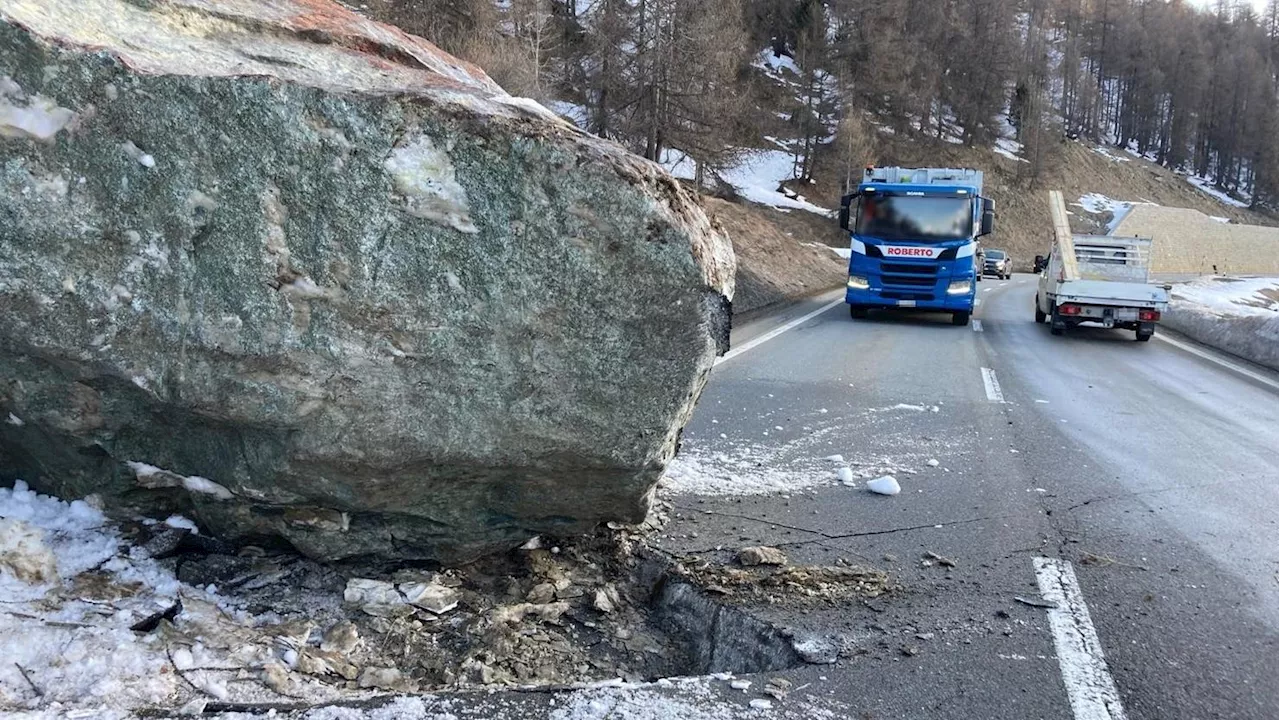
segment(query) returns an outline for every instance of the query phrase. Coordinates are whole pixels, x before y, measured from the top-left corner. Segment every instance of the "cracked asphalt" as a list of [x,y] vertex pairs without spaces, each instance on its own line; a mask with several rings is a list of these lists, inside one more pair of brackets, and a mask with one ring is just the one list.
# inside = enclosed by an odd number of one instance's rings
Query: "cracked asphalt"
[[[842,304],[718,366],[683,439],[682,456],[696,458],[698,470],[749,486],[755,477],[779,478],[796,486],[767,494],[668,494],[673,516],[655,544],[666,552],[727,562],[744,545],[771,545],[783,549],[794,563],[871,565],[889,571],[900,588],[880,598],[803,608],[765,607],[752,612],[804,634],[826,635],[846,649],[838,664],[787,671],[803,694],[840,701],[856,718],[1074,718],[1045,611],[1013,599],[1039,597],[1032,557],[1071,561],[1128,718],[1273,718],[1277,716],[1278,418],[1276,389],[1167,344],[1134,342],[1132,332],[1081,328],[1059,339],[1032,321],[1033,275],[1008,280],[982,283],[981,332],[930,314],[887,315],[854,322]],[[735,346],[822,305],[831,296],[734,330]],[[865,491],[862,480],[888,469],[901,481],[902,494],[886,498]],[[852,487],[838,483],[836,453],[861,476]],[[981,368],[993,369],[1005,402],[990,400]],[[937,562],[930,553],[954,560],[954,568]]]

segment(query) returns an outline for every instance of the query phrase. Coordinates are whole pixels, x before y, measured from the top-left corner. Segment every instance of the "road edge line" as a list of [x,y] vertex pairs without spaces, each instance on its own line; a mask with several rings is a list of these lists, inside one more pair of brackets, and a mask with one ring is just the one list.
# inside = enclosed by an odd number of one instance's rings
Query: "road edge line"
[[840,304],[844,303],[845,299],[841,298],[824,305],[809,313],[786,323],[745,343],[739,347],[731,349],[713,363],[713,367],[730,360],[802,324]]
[[1159,333],[1155,333],[1154,339],[1164,342],[1184,351],[1214,363],[1230,371],[1265,384],[1274,389],[1280,389],[1280,382],[1239,364],[1200,349],[1192,345]]
[[1042,599],[1054,605],[1046,610],[1063,681],[1074,717],[1078,720],[1126,720],[1126,714],[1117,688],[1105,660],[1102,648],[1071,564],[1065,560],[1043,557],[1032,557],[1033,565]]

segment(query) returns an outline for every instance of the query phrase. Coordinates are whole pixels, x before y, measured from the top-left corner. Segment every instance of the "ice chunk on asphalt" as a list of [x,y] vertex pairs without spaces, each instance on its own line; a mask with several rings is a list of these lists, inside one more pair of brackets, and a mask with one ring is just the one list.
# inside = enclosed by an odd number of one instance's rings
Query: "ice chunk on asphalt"
[[854,475],[852,469],[848,467],[842,467],[837,470],[839,480],[846,485],[851,485],[854,479]]
[[821,458],[826,461],[837,463],[843,463],[844,459],[843,455],[839,454],[834,454]]
[[930,467],[938,467],[940,463],[937,459],[929,459],[926,464]]
[[752,709],[767,710],[772,708],[772,702],[768,700],[758,698],[750,701],[749,704]]
[[867,488],[874,493],[886,495],[898,495],[901,489],[899,484],[895,477],[890,475],[886,475],[874,479],[867,482]]

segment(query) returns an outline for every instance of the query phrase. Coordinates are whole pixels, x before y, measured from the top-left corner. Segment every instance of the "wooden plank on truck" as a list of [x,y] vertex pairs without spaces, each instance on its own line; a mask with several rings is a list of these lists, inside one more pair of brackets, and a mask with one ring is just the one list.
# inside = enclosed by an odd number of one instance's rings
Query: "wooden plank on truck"
[[1064,201],[1060,191],[1052,190],[1049,194],[1049,201],[1054,234],[1054,241],[1059,251],[1063,270],[1063,280],[1071,280],[1080,278],[1073,238],[1070,228]]

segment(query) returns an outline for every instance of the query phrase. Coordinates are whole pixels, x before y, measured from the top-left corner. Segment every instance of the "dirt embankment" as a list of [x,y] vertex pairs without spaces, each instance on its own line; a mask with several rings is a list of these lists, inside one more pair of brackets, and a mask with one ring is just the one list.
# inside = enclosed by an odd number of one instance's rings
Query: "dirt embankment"
[[802,211],[783,213],[773,209],[748,203],[733,203],[705,197],[705,209],[721,223],[732,242],[738,259],[738,269],[733,309],[736,315],[795,299],[839,286],[846,281],[847,263],[827,246],[847,246],[834,219],[827,219]]

